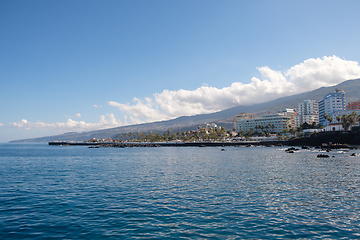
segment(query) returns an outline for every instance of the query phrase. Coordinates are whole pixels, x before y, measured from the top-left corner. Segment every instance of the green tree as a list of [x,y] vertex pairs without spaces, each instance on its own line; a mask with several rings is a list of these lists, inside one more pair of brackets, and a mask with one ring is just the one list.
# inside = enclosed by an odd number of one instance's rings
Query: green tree
[[255,128],[256,131],[255,131],[257,134],[259,127],[257,124],[255,127]]
[[328,115],[327,113],[324,113],[323,117],[325,117],[323,118],[331,123],[333,121],[333,117]]
[[344,129],[345,130],[349,130],[350,127],[354,125],[355,125],[355,124],[357,117],[358,117],[356,112],[354,111],[352,114],[348,115],[344,115],[341,117],[342,125]]

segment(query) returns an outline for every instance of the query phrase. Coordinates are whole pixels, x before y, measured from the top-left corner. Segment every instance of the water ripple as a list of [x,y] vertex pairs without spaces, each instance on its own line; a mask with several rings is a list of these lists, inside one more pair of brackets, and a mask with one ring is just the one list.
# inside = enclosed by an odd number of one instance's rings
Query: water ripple
[[360,208],[360,157],[352,157],[346,152],[334,152],[335,158],[325,160],[316,158],[317,152],[302,150],[295,154],[287,154],[280,148],[228,148],[222,153],[219,148],[157,148],[121,149],[101,148],[96,150],[79,147],[54,147],[39,145],[0,145],[0,177],[2,181],[0,188],[0,239],[99,239],[192,239],[196,238],[227,239],[307,239],[321,238],[336,239],[342,238],[347,239],[359,238],[360,226],[359,212]]

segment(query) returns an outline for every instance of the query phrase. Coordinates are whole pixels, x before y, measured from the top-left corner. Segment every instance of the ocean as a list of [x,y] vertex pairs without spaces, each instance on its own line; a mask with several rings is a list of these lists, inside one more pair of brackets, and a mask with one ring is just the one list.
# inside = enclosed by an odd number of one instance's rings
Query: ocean
[[[330,158],[317,158],[318,150],[302,150],[287,154],[282,147],[170,147],[148,148],[90,148],[82,146],[51,146],[45,144],[0,144],[0,239],[317,239],[351,239],[360,238],[360,150],[335,150],[329,153]],[[353,152],[358,155],[350,156]]]

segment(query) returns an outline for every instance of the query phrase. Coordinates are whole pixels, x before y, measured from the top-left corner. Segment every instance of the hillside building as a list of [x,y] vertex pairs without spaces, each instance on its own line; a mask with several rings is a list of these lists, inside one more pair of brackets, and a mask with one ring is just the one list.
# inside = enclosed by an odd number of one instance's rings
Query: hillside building
[[285,109],[279,110],[279,113],[285,116],[292,116],[296,113],[296,109],[291,108],[287,108]]
[[325,95],[323,99],[319,101],[318,105],[319,107],[319,123],[324,126],[327,126],[330,122],[325,119],[324,116],[325,113],[330,116],[332,116],[335,112],[345,110],[345,94],[343,90],[340,90],[336,89],[336,91],[332,93]]

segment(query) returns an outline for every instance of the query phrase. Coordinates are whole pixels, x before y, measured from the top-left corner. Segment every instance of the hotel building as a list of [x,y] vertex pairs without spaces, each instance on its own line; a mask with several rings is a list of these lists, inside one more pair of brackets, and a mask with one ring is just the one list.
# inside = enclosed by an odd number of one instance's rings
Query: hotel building
[[[242,131],[247,132],[251,129],[254,131],[264,131],[265,128],[272,132],[281,132],[290,128],[289,125],[291,126],[291,116],[286,116],[283,114],[280,113],[276,114],[272,114],[264,115],[258,118],[248,119],[237,119],[236,125],[235,128],[237,132],[238,132]],[[259,126],[261,126],[264,128],[261,130],[259,130]]]

